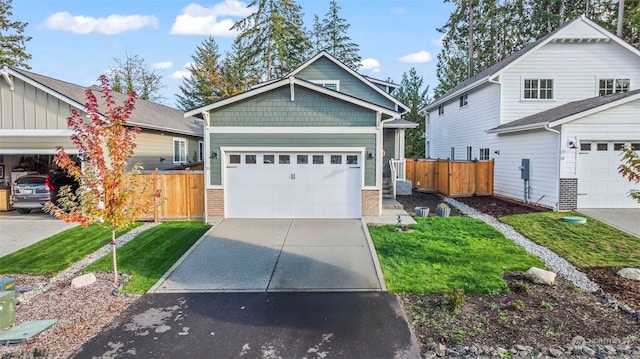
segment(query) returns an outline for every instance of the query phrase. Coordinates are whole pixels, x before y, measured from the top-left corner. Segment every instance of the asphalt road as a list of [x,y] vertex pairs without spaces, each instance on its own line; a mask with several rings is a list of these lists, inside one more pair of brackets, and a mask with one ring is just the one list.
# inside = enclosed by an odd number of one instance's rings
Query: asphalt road
[[397,297],[387,293],[211,293],[147,294],[141,298],[98,335],[86,343],[72,358],[309,358],[419,358],[419,351],[412,336]]

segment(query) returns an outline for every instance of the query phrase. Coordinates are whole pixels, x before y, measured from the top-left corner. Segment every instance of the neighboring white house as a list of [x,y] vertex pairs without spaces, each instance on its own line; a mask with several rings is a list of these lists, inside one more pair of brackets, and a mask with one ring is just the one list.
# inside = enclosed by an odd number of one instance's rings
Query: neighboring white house
[[433,158],[451,158],[456,160],[495,159],[494,194],[561,210],[584,208],[637,208],[639,204],[627,196],[632,184],[616,172],[621,160],[619,149],[626,144],[640,151],[640,51],[583,16],[463,82],[424,109],[427,114],[426,139],[426,156]]

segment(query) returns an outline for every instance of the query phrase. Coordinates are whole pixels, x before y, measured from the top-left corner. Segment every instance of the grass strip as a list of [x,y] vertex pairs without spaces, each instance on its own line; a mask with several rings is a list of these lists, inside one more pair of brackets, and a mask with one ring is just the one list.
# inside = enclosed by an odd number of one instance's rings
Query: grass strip
[[[183,222],[166,222],[149,229],[140,234],[117,250],[118,271],[126,273],[132,276],[131,280],[122,289],[123,293],[143,294],[154,285],[161,276],[211,227],[200,222]],[[113,271],[111,253],[101,258],[83,270],[87,272]]]
[[414,232],[396,232],[394,226],[369,227],[370,232],[380,261],[387,287],[391,292],[410,293],[444,293],[450,290],[460,288],[469,294],[476,293],[487,293],[492,294],[506,292],[508,288],[506,282],[501,278],[505,271],[523,271],[532,266],[543,267],[543,263],[536,257],[529,254],[522,248],[482,221],[466,217],[430,218],[416,218],[417,224],[409,226]]
[[[38,275],[54,275],[99,249],[111,240],[111,231],[94,223],[85,228],[78,226],[63,231],[36,243],[0,258],[0,273],[8,273]],[[137,222],[132,227],[115,232],[118,237],[139,226],[143,223]]]
[[[520,233],[538,244],[545,246],[577,267],[612,267],[623,266],[640,267],[640,239],[627,234],[582,214],[572,213],[544,212],[540,213],[521,215],[516,215],[501,217],[500,220],[510,225]],[[587,217],[587,224],[575,224],[566,222],[561,219],[568,216],[574,216]]]

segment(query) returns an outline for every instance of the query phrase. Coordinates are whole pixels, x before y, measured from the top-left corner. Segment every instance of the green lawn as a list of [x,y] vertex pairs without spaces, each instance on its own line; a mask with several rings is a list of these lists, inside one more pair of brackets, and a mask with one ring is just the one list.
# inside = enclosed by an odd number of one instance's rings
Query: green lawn
[[640,240],[634,237],[603,224],[591,218],[588,219],[586,224],[573,224],[562,221],[562,217],[569,216],[585,216],[577,213],[544,212],[532,214],[507,216],[499,218],[500,220],[512,226],[520,233],[535,242],[550,249],[573,264],[578,267],[621,266],[640,267]]
[[[111,231],[97,225],[91,225],[85,228],[78,226],[64,231],[10,254],[0,258],[0,274],[5,273],[40,275],[54,275],[102,247],[111,240]],[[143,223],[137,223],[130,228],[116,232],[118,237]]]
[[[124,286],[122,292],[142,294],[152,287],[161,276],[211,227],[200,222],[165,222],[141,233],[133,240],[127,243],[117,250],[118,271],[126,273],[132,276],[131,280]],[[113,271],[111,253],[85,268],[84,272]]]
[[543,263],[507,238],[492,227],[479,220],[464,217],[430,218],[416,218],[417,224],[409,227],[415,231],[410,233],[394,232],[394,226],[368,227],[370,232],[380,261],[388,290],[394,292],[429,293],[443,293],[453,289],[462,288],[467,293],[499,293],[509,290],[501,275],[507,271],[526,271],[530,266],[544,267]]

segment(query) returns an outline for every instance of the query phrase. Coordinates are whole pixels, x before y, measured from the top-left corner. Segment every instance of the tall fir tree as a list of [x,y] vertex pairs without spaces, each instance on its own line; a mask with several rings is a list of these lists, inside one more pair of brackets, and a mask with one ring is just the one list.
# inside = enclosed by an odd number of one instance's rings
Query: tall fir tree
[[430,103],[430,99],[428,95],[429,87],[423,88],[423,77],[418,75],[415,68],[411,68],[409,73],[403,73],[400,85],[393,93],[394,97],[409,107],[409,111],[403,115],[403,119],[417,123],[419,127],[407,130],[405,134],[405,153],[406,157],[425,157],[425,116],[419,111]]
[[359,45],[351,41],[351,38],[346,34],[351,25],[343,18],[339,17],[339,12],[340,8],[335,0],[331,0],[329,10],[322,21],[322,25],[320,29],[322,35],[324,39],[324,49],[330,54],[347,66],[354,70],[358,70],[361,65],[361,57],[359,54]]
[[301,8],[294,0],[253,0],[247,7],[256,7],[257,11],[233,25],[232,29],[240,31],[240,35],[235,39],[240,51],[238,55],[241,62],[250,67],[257,67],[263,80],[278,78],[283,76],[301,64],[307,57],[311,44],[303,24]]
[[12,10],[12,0],[2,0],[0,3],[0,64],[5,64],[10,66],[21,67],[27,69],[32,69],[27,63],[32,57],[26,50],[26,43],[33,38],[22,34],[28,24],[20,21],[11,21],[9,17],[13,16]]

